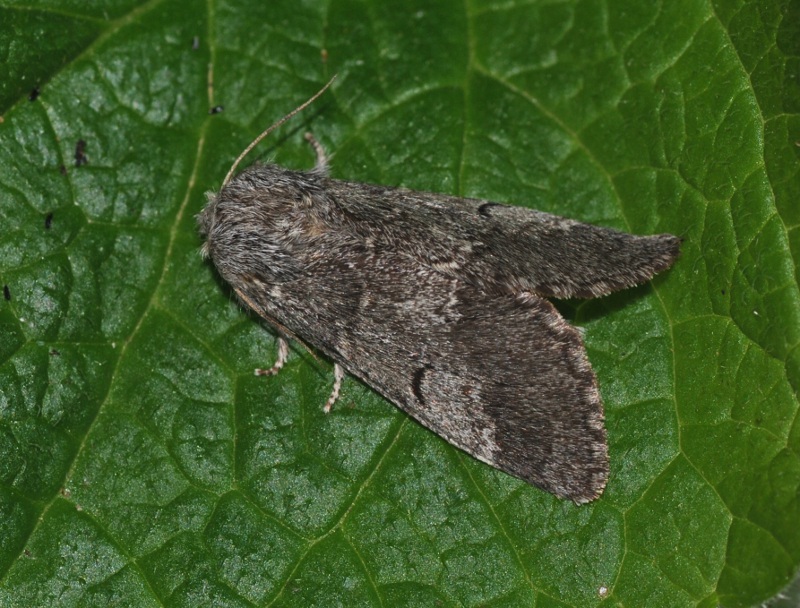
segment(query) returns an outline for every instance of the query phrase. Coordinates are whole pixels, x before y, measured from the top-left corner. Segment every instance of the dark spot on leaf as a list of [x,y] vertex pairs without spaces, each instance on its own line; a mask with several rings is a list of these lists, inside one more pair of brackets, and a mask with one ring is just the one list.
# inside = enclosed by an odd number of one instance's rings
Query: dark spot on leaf
[[83,165],[88,164],[88,159],[85,153],[87,145],[86,141],[82,139],[79,139],[76,145],[74,157],[75,159],[75,166],[79,167]]

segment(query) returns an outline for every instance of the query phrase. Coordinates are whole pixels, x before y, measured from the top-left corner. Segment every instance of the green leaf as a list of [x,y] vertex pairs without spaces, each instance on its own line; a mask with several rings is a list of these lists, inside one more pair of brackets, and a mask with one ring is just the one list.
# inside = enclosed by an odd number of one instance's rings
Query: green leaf
[[[291,606],[327,605],[747,606],[766,599],[790,581],[800,562],[800,431],[796,393],[800,387],[800,178],[800,5],[796,2],[520,2],[409,2],[106,1],[5,0],[0,7],[0,279],[11,299],[0,301],[0,606]],[[238,307],[200,253],[194,218],[246,143],[317,90],[334,72],[340,75],[332,90],[254,153],[296,169],[313,166],[313,154],[300,135],[310,128],[333,154],[334,177],[486,198],[523,205],[641,234],[671,232],[685,238],[679,263],[649,285],[595,301],[567,303],[562,308],[584,333],[606,406],[612,474],[603,498],[581,508],[532,488],[455,450],[354,379],[347,379],[333,413],[320,412],[332,385],[331,365],[297,347],[279,377],[255,378],[251,370],[275,360],[275,336]],[[77,142],[84,141],[87,164],[75,166]]]

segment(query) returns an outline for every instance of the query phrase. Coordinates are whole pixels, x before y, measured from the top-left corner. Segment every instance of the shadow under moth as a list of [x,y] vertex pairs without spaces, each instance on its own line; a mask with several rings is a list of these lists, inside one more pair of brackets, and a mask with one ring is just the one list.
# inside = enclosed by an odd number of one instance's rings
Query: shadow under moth
[[608,455],[603,409],[596,379],[578,330],[567,323],[547,298],[591,298],[640,284],[674,264],[681,240],[673,235],[639,236],[585,224],[538,211],[486,201],[331,179],[322,147],[307,134],[317,153],[317,166],[310,171],[294,171],[271,164],[256,164],[231,178],[240,160],[265,136],[319,97],[332,81],[312,98],[261,134],[234,163],[219,193],[211,195],[199,219],[204,255],[211,258],[221,277],[231,285],[241,302],[277,329],[279,336],[278,358],[273,367],[256,374],[276,374],[289,355],[285,338],[294,338],[334,360],[335,383],[326,412],[337,398],[345,371],[359,378],[444,439],[482,461],[563,498],[583,504],[600,496],[608,479]]

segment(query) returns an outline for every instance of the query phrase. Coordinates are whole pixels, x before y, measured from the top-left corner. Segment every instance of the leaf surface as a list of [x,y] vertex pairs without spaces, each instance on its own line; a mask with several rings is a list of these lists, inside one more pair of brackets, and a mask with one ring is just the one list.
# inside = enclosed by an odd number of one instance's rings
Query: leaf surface
[[[321,605],[749,606],[771,596],[791,579],[800,559],[798,389],[800,385],[799,208],[800,12],[797,2],[421,2],[334,0],[324,3],[176,0],[84,2],[0,2],[0,280],[11,298],[0,301],[0,606],[298,606]],[[256,134],[313,94],[335,72],[340,76],[330,93],[264,143],[256,155],[299,169],[314,164],[302,131],[311,129],[331,153],[334,177],[515,203],[640,234],[670,232],[685,238],[677,266],[648,285],[599,300],[558,304],[584,334],[605,402],[611,459],[611,479],[602,499],[578,508],[500,473],[449,446],[358,382],[349,378],[331,415],[320,412],[332,385],[331,366],[295,345],[287,367],[275,378],[255,378],[251,369],[272,364],[275,336],[241,310],[200,253],[194,219],[237,155]],[[80,140],[86,163],[75,161]]]

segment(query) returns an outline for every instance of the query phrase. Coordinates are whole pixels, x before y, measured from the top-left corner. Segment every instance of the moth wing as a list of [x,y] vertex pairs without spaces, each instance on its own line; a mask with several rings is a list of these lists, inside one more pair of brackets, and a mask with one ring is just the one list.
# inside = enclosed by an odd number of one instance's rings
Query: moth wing
[[[483,461],[557,495],[583,503],[601,494],[609,472],[601,398],[579,332],[568,324],[549,302],[533,294],[490,293],[463,281],[422,268],[392,251],[383,256],[358,260],[348,255],[321,257],[309,277],[284,284],[263,315],[279,321],[302,340],[320,349],[352,374],[360,378],[446,440]],[[255,296],[256,311],[261,300]]]
[[442,322],[418,326],[405,318],[416,356],[399,364],[407,349],[401,344],[381,345],[369,335],[359,336],[363,348],[373,352],[373,365],[357,373],[376,386],[386,381],[386,367],[400,366],[393,383],[380,386],[387,396],[436,433],[485,462],[563,498],[582,503],[597,497],[605,486],[608,475],[608,461],[602,404],[595,377],[578,330],[568,324],[550,303],[534,295],[522,297],[484,292],[465,283],[450,292],[450,301],[444,304]]
[[[407,401],[411,413],[428,425],[441,421],[435,430],[460,447],[482,445],[480,459],[559,496],[579,503],[594,499],[602,492],[608,477],[608,459],[602,405],[596,379],[578,331],[567,323],[549,302],[533,295],[522,298],[490,294],[465,286],[458,291],[461,318],[433,333],[432,340],[448,346],[413,374],[412,390],[414,398]],[[428,419],[430,411],[438,412],[433,421]]]
[[338,203],[359,219],[382,223],[379,233],[385,247],[402,247],[416,257],[418,261],[453,277],[461,277],[485,289],[500,288],[519,292],[532,291],[547,297],[596,297],[645,282],[672,265],[679,253],[680,239],[672,235],[638,236],[521,207],[505,205],[484,200],[463,198],[330,180],[330,192]]
[[580,503],[594,499],[603,491],[608,477],[608,457],[602,404],[595,376],[588,360],[579,332],[567,323],[550,303],[534,295],[519,297],[490,294],[462,284],[456,293],[458,318],[437,327],[430,336],[422,336],[421,342],[439,347],[429,350],[424,365],[417,366],[405,391],[407,410],[424,424],[482,460],[559,496]]

